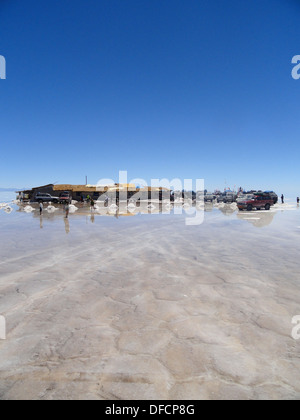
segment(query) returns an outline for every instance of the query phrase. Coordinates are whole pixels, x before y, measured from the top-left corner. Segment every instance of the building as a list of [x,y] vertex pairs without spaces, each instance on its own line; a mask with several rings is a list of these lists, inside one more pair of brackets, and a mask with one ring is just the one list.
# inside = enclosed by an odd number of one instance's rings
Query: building
[[52,184],[48,184],[48,185],[37,187],[31,188],[33,189],[29,190],[16,191],[17,195],[18,193],[18,198],[24,201],[32,201],[37,193],[39,192],[52,195],[54,194],[54,190],[53,189],[54,185]]
[[44,186],[35,187],[30,190],[17,191],[18,198],[24,201],[33,201],[37,193],[42,193],[49,194],[55,197],[59,197],[62,193],[67,192],[71,195],[73,200],[79,201],[82,199],[86,200],[88,196],[94,200],[98,200],[100,196],[106,197],[119,200],[129,199],[134,195],[139,194],[138,199],[145,200],[153,198],[156,199],[170,198],[171,191],[166,188],[158,187],[148,187],[138,188],[133,184],[117,184],[104,186],[92,185],[83,185],[61,184],[56,185],[52,184],[49,184]]

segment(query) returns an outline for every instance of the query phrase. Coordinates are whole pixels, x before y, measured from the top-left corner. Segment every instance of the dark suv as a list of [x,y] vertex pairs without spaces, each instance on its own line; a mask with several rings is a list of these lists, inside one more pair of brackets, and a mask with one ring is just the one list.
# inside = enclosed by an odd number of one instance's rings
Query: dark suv
[[238,207],[241,212],[245,209],[248,211],[252,211],[255,207],[258,210],[264,209],[268,211],[274,204],[274,198],[268,194],[264,193],[254,193],[256,194],[245,195],[245,196],[238,199],[237,204]]
[[278,200],[278,196],[275,192],[271,191],[265,191],[266,194],[270,195],[273,200],[274,204],[277,204]]
[[215,195],[211,193],[207,193],[206,195],[205,193],[204,200],[205,202],[209,202],[209,201],[213,203],[213,202],[216,198],[216,195]]
[[217,202],[220,203],[232,203],[236,202],[237,198],[237,194],[233,192],[225,192],[217,197]]
[[49,202],[58,203],[59,201],[59,197],[55,197],[50,195],[51,194],[43,193],[37,193],[34,200],[37,202],[41,203],[45,202]]

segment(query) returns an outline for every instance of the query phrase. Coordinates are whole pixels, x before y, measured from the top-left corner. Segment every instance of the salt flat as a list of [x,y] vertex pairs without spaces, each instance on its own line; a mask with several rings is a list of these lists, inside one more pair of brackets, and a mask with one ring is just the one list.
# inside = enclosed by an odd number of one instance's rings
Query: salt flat
[[76,212],[66,221],[61,210],[46,214],[40,219],[36,211],[30,214],[15,209],[10,215],[0,210],[1,245],[0,254],[0,315],[5,316],[7,324],[7,339],[0,342],[0,399],[249,399],[300,399],[300,343],[292,338],[292,318],[300,313],[300,254],[299,207],[277,205],[271,212],[238,213],[234,206],[206,206],[204,224],[186,227],[185,216],[165,215],[139,215],[131,217],[104,217],[90,213],[89,209]]

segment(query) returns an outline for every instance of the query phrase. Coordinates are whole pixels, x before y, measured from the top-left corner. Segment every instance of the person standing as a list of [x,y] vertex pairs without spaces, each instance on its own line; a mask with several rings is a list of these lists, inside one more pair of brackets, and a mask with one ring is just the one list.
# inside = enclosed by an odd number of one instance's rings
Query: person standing
[[283,205],[284,203],[284,195],[282,193],[281,199]]
[[69,202],[70,201],[66,201],[65,207],[66,219],[68,219],[70,207]]
[[300,200],[299,196],[298,198],[297,196],[297,203],[299,207]]
[[105,207],[108,207],[109,202],[109,198],[106,194],[105,199]]
[[39,204],[40,215],[42,215],[43,211],[43,204],[41,201]]
[[95,203],[93,197],[91,200],[91,210],[95,210]]

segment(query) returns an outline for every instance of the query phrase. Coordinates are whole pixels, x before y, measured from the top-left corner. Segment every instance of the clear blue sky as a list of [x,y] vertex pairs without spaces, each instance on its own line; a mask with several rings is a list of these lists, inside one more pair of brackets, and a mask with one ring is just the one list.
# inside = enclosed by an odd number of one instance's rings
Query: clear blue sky
[[0,80],[1,159],[0,164],[0,187],[35,186],[53,182],[66,183],[84,183],[86,174],[91,184],[102,178],[118,179],[118,170],[128,170],[129,178],[143,178],[150,182],[150,178],[204,178],[208,189],[224,188],[226,180],[228,186],[241,185],[247,188],[275,189],[279,194],[300,195],[300,178],[299,163],[300,81],[292,80],[292,56],[300,54],[300,1],[293,0],[55,0],[0,0],[0,52],[7,60],[7,80]]

